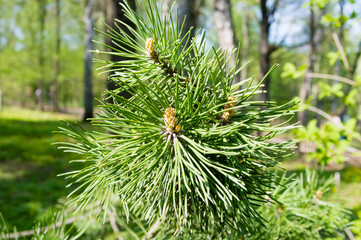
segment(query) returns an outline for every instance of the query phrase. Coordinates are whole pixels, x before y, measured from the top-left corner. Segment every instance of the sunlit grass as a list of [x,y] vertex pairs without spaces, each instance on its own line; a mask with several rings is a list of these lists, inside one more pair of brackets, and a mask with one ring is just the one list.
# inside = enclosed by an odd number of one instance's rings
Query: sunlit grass
[[28,121],[52,121],[59,120],[80,121],[79,116],[67,114],[51,112],[44,112],[39,110],[35,110],[27,109],[16,107],[4,107],[0,112],[0,119],[4,120],[5,119],[17,120]]

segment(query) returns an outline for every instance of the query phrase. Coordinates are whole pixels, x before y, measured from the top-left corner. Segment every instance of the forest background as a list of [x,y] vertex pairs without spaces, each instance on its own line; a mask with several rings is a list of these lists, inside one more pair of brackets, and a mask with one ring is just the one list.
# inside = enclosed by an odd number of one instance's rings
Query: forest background
[[[327,166],[333,174],[341,170],[341,176],[335,174],[335,185],[340,188],[339,178],[349,184],[342,185],[344,190],[338,196],[350,192],[349,199],[337,200],[353,209],[355,219],[361,207],[360,176],[359,137],[361,106],[360,102],[361,62],[361,0],[185,0],[177,2],[180,16],[187,15],[185,28],[195,26],[194,31],[207,30],[207,47],[218,46],[224,49],[238,47],[242,61],[241,65],[246,64],[236,81],[254,77],[256,83],[263,77],[273,64],[281,65],[264,81],[266,92],[259,100],[269,100],[283,103],[298,95],[303,102],[300,112],[294,121],[299,121],[305,128],[284,137],[289,138],[297,137],[304,140],[299,146],[300,151],[285,166],[295,171],[304,166],[304,158]],[[70,156],[65,156],[49,144],[60,138],[50,134],[59,125],[56,119],[83,120],[93,115],[105,89],[112,88],[108,81],[108,74],[95,69],[102,66],[92,58],[102,59],[106,56],[96,53],[108,50],[102,44],[118,47],[103,35],[93,29],[107,32],[107,25],[114,26],[114,18],[122,19],[122,10],[117,0],[0,0],[0,109],[1,113],[0,172],[0,211],[11,224],[25,230],[32,226],[32,220],[39,219],[67,193],[61,180],[48,180],[69,167],[65,165]],[[158,4],[166,10],[174,1],[166,0]],[[34,195],[34,186],[30,184],[46,184]],[[327,124],[333,124],[337,130],[328,134]],[[338,141],[346,135],[347,141]],[[140,7],[139,12],[145,11]],[[44,113],[51,111],[55,114]]]

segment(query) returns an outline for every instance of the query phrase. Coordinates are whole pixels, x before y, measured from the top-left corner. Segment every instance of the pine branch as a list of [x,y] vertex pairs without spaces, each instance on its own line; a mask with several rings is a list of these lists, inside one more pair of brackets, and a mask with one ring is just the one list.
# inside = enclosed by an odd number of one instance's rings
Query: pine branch
[[[165,222],[174,228],[174,235],[183,235],[192,224],[206,227],[212,223],[215,229],[222,230],[226,225],[243,235],[253,229],[256,223],[262,225],[264,220],[257,211],[259,204],[265,201],[264,196],[270,195],[264,190],[275,181],[274,176],[263,171],[268,168],[276,167],[283,157],[288,156],[295,141],[269,143],[271,138],[295,127],[290,121],[294,115],[293,107],[299,102],[296,98],[281,106],[271,102],[259,102],[251,99],[260,92],[261,83],[253,87],[251,78],[233,86],[234,77],[242,70],[235,66],[229,69],[231,57],[220,49],[211,48],[206,53],[204,35],[198,32],[192,41],[189,34],[181,38],[182,29],[172,22],[172,12],[167,25],[163,23],[161,14],[154,0],[149,0],[146,4],[147,18],[144,18],[124,4],[126,16],[133,22],[138,32],[119,20],[118,32],[111,28],[105,35],[122,44],[104,54],[115,54],[125,57],[124,61],[105,63],[105,68],[117,66],[113,79],[118,88],[106,94],[114,100],[101,106],[101,112],[91,122],[107,131],[103,133],[90,133],[72,126],[61,129],[61,133],[75,139],[76,143],[61,144],[61,148],[66,151],[78,153],[86,164],[84,168],[65,174],[76,186],[71,203],[78,206],[77,211],[81,213],[90,202],[99,201],[103,210],[100,214],[105,222],[107,209],[119,199],[127,216],[133,214],[148,222]],[[132,95],[129,99],[119,96],[118,92],[128,92]],[[278,119],[282,119],[283,123],[275,126],[271,124]],[[135,38],[129,36],[121,27],[128,29]],[[241,84],[248,86],[240,89]],[[238,53],[233,49],[232,54]]]

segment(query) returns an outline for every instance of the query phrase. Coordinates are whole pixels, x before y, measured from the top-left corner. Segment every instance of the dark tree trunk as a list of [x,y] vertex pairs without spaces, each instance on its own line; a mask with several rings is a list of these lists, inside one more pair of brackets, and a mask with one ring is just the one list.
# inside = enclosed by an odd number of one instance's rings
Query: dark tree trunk
[[[122,0],[108,0],[106,8],[106,22],[112,29],[117,30],[117,28],[115,25],[115,19],[118,19],[127,24],[133,28],[135,28],[135,26],[127,17],[126,19],[123,9],[123,7],[119,4],[125,2]],[[111,55],[111,59],[109,59],[113,62],[116,62],[126,60],[124,57],[120,56]],[[112,90],[116,89],[116,86],[113,81],[109,80],[107,82],[107,88],[108,90]],[[118,47],[112,40],[108,38],[107,41],[107,45],[108,45],[113,48],[118,48]],[[135,0],[129,0],[128,3],[134,11],[136,7]],[[129,99],[130,95],[130,94],[124,91],[121,95]],[[132,34],[128,29],[124,28],[123,30],[130,36],[132,36]],[[114,72],[110,72],[110,76],[114,74]],[[123,46],[121,47],[128,48],[127,46]],[[113,100],[109,99],[110,103]],[[119,41],[117,44],[121,44]]]
[[[188,32],[191,27],[195,27],[196,23],[195,18],[194,7],[195,9],[194,2],[196,1],[192,0],[184,0],[180,1],[177,1],[179,14],[179,26],[181,26],[184,20],[185,19],[186,19],[182,30],[182,37]],[[192,38],[194,35],[194,28],[193,28],[191,36]]]
[[44,40],[45,25],[46,11],[46,0],[38,0],[37,3],[38,3],[39,13],[38,18],[40,26],[39,43],[38,61],[39,69],[39,75],[37,85],[36,95],[37,97],[37,103],[38,107],[40,110],[44,110],[44,87],[45,71]]
[[[259,46],[260,52],[260,69],[261,67],[260,79],[263,79],[270,67],[270,56],[269,35],[270,24],[269,21],[269,13],[267,7],[267,0],[260,0],[262,17],[261,22],[261,31],[260,48]],[[261,95],[261,101],[265,101],[269,100],[269,92],[270,78],[268,77],[264,80],[263,84],[265,85],[264,90],[266,91],[265,93]]]
[[91,50],[93,50],[93,43],[92,41],[94,33],[93,30],[93,20],[92,16],[93,0],[86,0],[85,7],[84,23],[85,23],[85,48],[84,71],[84,104],[85,108],[83,120],[86,120],[93,117],[93,102],[92,81],[92,55]]
[[[182,25],[185,18],[185,22],[181,33],[181,38],[183,38],[190,29],[192,27],[193,27],[190,38],[194,37],[197,20],[198,13],[197,11],[203,3],[203,0],[202,0],[198,6],[196,6],[196,1],[194,0],[183,0],[179,1],[173,0],[163,0],[162,11],[163,15],[163,19],[165,17],[169,18],[169,11],[171,6],[176,2],[175,8],[176,7],[178,11],[178,23],[179,29]],[[173,16],[175,12],[176,11],[174,11]],[[186,38],[185,41],[187,40]]]
[[55,17],[56,21],[55,32],[56,37],[55,48],[54,70],[53,75],[53,88],[51,91],[51,95],[53,103],[53,109],[58,112],[60,110],[59,103],[59,85],[58,80],[60,72],[60,49],[61,45],[60,28],[60,0],[56,0],[55,11]]
[[[232,20],[231,7],[230,0],[215,0],[215,6],[214,11],[215,23],[217,30],[219,44],[222,49],[227,51],[227,58],[231,57],[230,58],[229,70],[230,69],[237,65],[236,58],[236,54],[231,54],[232,48],[236,48],[236,41],[234,31],[233,18]],[[239,76],[235,76],[234,83],[238,83],[240,81]]]
[[[269,31],[272,24],[274,20],[274,15],[276,11],[278,6],[279,0],[274,0],[272,7],[267,7],[267,0],[260,0],[261,16],[260,26],[261,32],[261,36],[259,48],[260,50],[260,69],[261,67],[260,79],[263,79],[269,70],[271,65],[270,60],[271,54],[278,48],[275,46],[271,46],[269,42]],[[261,101],[265,101],[269,100],[270,93],[269,93],[271,81],[270,76],[269,76],[263,81],[265,93],[261,95]]]

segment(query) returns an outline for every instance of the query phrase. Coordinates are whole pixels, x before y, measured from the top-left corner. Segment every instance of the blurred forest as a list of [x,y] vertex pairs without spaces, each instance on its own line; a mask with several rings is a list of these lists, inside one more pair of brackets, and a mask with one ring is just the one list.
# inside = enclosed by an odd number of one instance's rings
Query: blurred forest
[[[311,101],[314,106],[326,108],[333,114],[339,114],[344,111],[342,99],[348,96],[350,89],[346,84],[341,85],[324,79],[312,77],[312,73],[336,75],[353,80],[360,72],[359,63],[361,40],[361,2],[354,0],[231,0],[196,0],[192,1],[181,1],[175,6],[179,8],[180,16],[187,15],[185,28],[195,25],[195,31],[206,29],[209,46],[220,46],[225,49],[239,46],[243,64],[250,60],[250,64],[246,65],[237,80],[253,76],[258,82],[276,62],[281,66],[265,80],[265,88],[269,92],[263,95],[263,100],[273,100],[282,102],[295,96],[300,96],[304,102],[309,96],[314,96]],[[112,45],[103,35],[93,31],[93,27],[100,31],[107,31],[107,25],[113,26],[113,18],[122,18],[122,12],[116,1],[80,0],[16,0],[12,1],[0,0],[0,78],[1,106],[20,105],[26,107],[58,111],[75,110],[79,111],[84,108],[85,102],[95,98],[100,99],[107,85],[107,74],[99,74],[96,63],[92,65],[90,60],[93,56],[88,50],[107,51],[102,43]],[[174,1],[164,0],[163,11],[171,6]],[[103,58],[102,54],[95,54],[95,58]],[[315,97],[326,92],[326,97]],[[93,45],[90,39],[101,43]],[[335,93],[335,97],[330,97],[330,93]],[[356,114],[360,111],[354,110],[352,114]],[[88,112],[93,110],[88,105]],[[138,11],[144,11],[139,7]]]
[[[206,30],[206,48],[217,47],[230,51],[237,46],[241,61],[236,63],[234,56],[229,54],[231,66],[236,64],[244,68],[233,81],[237,82],[253,77],[256,85],[274,64],[280,64],[264,81],[264,92],[259,99],[284,103],[298,96],[302,101],[298,115],[293,121],[298,121],[304,126],[284,138],[295,138],[301,140],[298,150],[315,163],[314,169],[331,163],[350,163],[352,167],[331,166],[325,175],[335,177],[335,186],[332,190],[338,202],[340,196],[345,196],[340,203],[354,209],[352,219],[358,219],[358,233],[361,237],[360,159],[361,139],[361,0],[177,0],[158,0],[165,17],[172,6],[178,7],[180,23],[186,15],[183,34],[193,25],[193,32]],[[0,210],[9,221],[11,226],[18,226],[20,231],[31,228],[33,219],[40,220],[44,213],[63,199],[69,190],[65,190],[66,183],[55,176],[70,169],[67,162],[76,157],[59,152],[51,143],[69,140],[62,136],[50,134],[59,126],[59,118],[73,121],[92,117],[97,110],[96,105],[104,99],[104,91],[115,87],[113,83],[108,81],[112,65],[102,68],[107,60],[118,61],[120,56],[100,54],[112,48],[121,49],[123,43],[110,41],[107,37],[110,28],[117,28],[113,19],[126,20],[119,0],[0,0],[0,199]],[[304,155],[296,155],[282,166],[296,172]],[[142,4],[137,5],[135,0],[127,0],[140,14],[145,11]],[[87,129],[92,127],[85,122],[81,125]],[[340,180],[344,186],[340,189]]]

